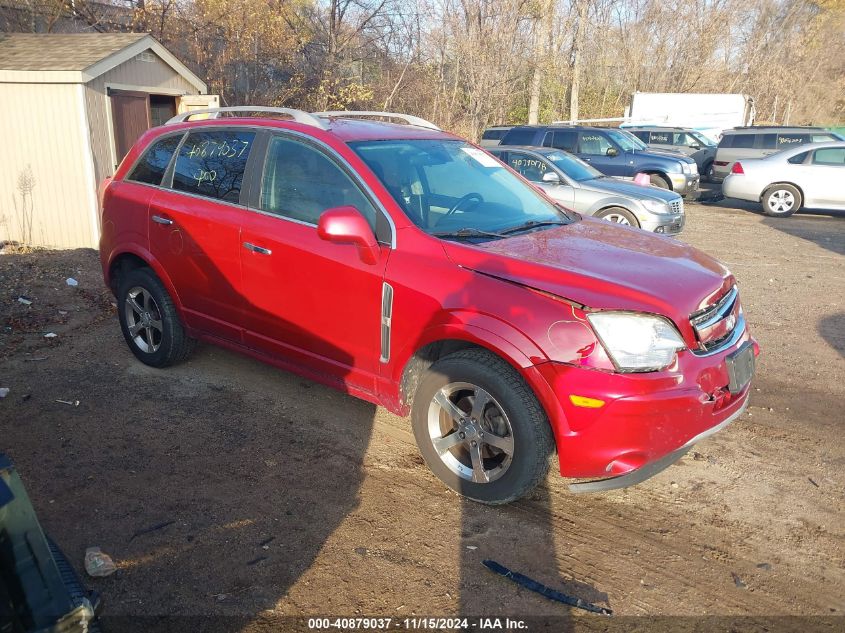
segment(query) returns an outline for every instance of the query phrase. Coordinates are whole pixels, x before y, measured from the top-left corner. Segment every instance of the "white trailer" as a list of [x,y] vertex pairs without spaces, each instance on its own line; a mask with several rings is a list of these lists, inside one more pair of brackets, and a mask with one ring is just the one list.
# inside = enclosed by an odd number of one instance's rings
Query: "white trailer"
[[699,93],[655,93],[635,92],[632,96],[630,105],[625,112],[625,123],[621,126],[646,125],[688,127],[698,130],[716,140],[725,129],[736,127],[753,125],[755,116],[754,99],[748,95],[740,94]]

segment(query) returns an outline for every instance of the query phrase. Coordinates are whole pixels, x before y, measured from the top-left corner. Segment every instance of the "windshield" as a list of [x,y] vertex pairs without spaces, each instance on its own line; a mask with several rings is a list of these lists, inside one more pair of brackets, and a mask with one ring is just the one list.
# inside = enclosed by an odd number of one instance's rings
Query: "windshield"
[[560,152],[553,152],[544,156],[568,177],[575,181],[582,182],[601,177],[603,174],[585,162],[571,155]]
[[687,133],[704,147],[716,147],[716,143],[711,140],[699,132],[695,131],[691,131]]
[[607,132],[608,136],[622,148],[626,152],[630,152],[636,150],[647,150],[647,145],[641,141],[631,133],[620,129],[609,129]]
[[[350,146],[367,164],[411,220],[423,230],[431,234],[453,233],[464,230],[463,238],[470,231],[498,233],[529,223],[558,223],[572,221],[563,212],[487,153],[460,140],[384,140],[351,142]],[[498,237],[473,235],[478,240]]]

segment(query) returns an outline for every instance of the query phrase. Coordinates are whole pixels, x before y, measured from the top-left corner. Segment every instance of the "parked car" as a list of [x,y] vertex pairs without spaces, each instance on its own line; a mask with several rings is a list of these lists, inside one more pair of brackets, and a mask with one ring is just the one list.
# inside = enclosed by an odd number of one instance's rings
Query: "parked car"
[[[747,403],[758,346],[747,329],[734,277],[717,261],[687,245],[637,230],[569,213],[485,151],[420,119],[394,114],[378,115],[408,120],[405,125],[358,120],[373,113],[309,113],[272,108],[273,118],[225,116],[256,111],[248,107],[185,113],[141,136],[104,189],[100,253],[105,281],[116,295],[121,329],[131,351],[145,364],[161,368],[188,357],[197,339],[226,346],[409,416],[420,452],[433,472],[452,489],[476,501],[501,504],[522,496],[545,477],[550,455],[556,446],[562,476],[604,479],[570,486],[580,492],[624,487],[644,480],[741,414]],[[193,115],[216,117],[191,122]]]
[[62,552],[43,532],[23,484],[13,463],[5,454],[0,453],[0,630],[4,633],[42,633],[46,632],[79,633],[98,633],[100,629],[97,617],[102,602],[97,593],[85,589],[79,577]]
[[804,145],[779,152],[761,159],[752,159],[737,161],[733,164],[732,170],[723,183],[723,192],[726,197],[762,203],[764,212],[768,215],[778,217],[788,217],[802,208],[845,210],[845,141]]
[[491,153],[525,178],[541,188],[552,198],[565,206],[582,214],[663,234],[676,234],[682,231],[685,217],[682,197],[676,193],[653,186],[644,186],[606,176],[585,162],[561,150],[546,148],[527,148],[507,146],[487,149]]
[[761,158],[783,150],[810,143],[826,142],[839,140],[832,132],[816,127],[767,127],[760,126],[736,128],[724,131],[717,148],[714,163],[714,176],[717,181],[722,181],[730,172],[735,161],[753,158]]
[[705,180],[711,181],[714,177],[712,170],[717,145],[703,134],[690,128],[649,126],[637,126],[623,128],[632,133],[651,148],[671,150],[677,151],[689,156],[695,160],[699,173]]
[[498,145],[506,132],[512,128],[512,126],[494,126],[484,130],[479,144],[483,147],[490,147]]
[[655,186],[685,195],[696,192],[699,185],[699,177],[695,160],[677,153],[650,149],[633,135],[617,129],[576,126],[517,126],[508,131],[502,139],[500,145],[550,147],[566,151],[589,163],[601,172],[607,175],[631,179],[640,173],[648,174]]

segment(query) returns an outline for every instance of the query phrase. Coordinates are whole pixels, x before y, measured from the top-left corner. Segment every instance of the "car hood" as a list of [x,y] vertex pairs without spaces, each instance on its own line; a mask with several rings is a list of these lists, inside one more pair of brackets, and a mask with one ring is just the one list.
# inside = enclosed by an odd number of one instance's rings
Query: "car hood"
[[629,181],[625,181],[611,177],[603,177],[587,181],[583,181],[578,184],[583,188],[599,192],[612,193],[639,200],[644,199],[657,200],[663,202],[670,202],[681,198],[677,193],[664,189],[653,186],[645,186],[635,184]]
[[446,253],[457,265],[514,283],[544,291],[593,309],[612,309],[651,312],[669,317],[679,326],[685,336],[691,335],[689,316],[711,304],[734,284],[732,274],[716,260],[696,249],[669,238],[657,236],[637,229],[615,225],[606,221],[585,218],[570,224],[479,244],[444,242]]
[[635,154],[642,154],[648,156],[653,156],[668,159],[678,160],[684,162],[694,163],[695,161],[684,153],[669,150],[665,150],[650,148],[647,150],[637,150],[630,153]]

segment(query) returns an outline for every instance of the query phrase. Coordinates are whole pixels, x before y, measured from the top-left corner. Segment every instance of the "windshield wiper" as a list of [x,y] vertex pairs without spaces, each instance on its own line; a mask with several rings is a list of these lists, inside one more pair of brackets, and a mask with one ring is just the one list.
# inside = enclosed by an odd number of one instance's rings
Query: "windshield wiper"
[[504,230],[500,233],[507,235],[542,226],[565,225],[569,224],[570,222],[559,220],[549,220],[539,221],[531,220],[519,225]]
[[480,229],[469,227],[465,227],[455,231],[443,232],[435,232],[431,234],[436,237],[445,238],[464,238],[487,237],[501,239],[505,237],[503,234],[494,232],[485,231]]

